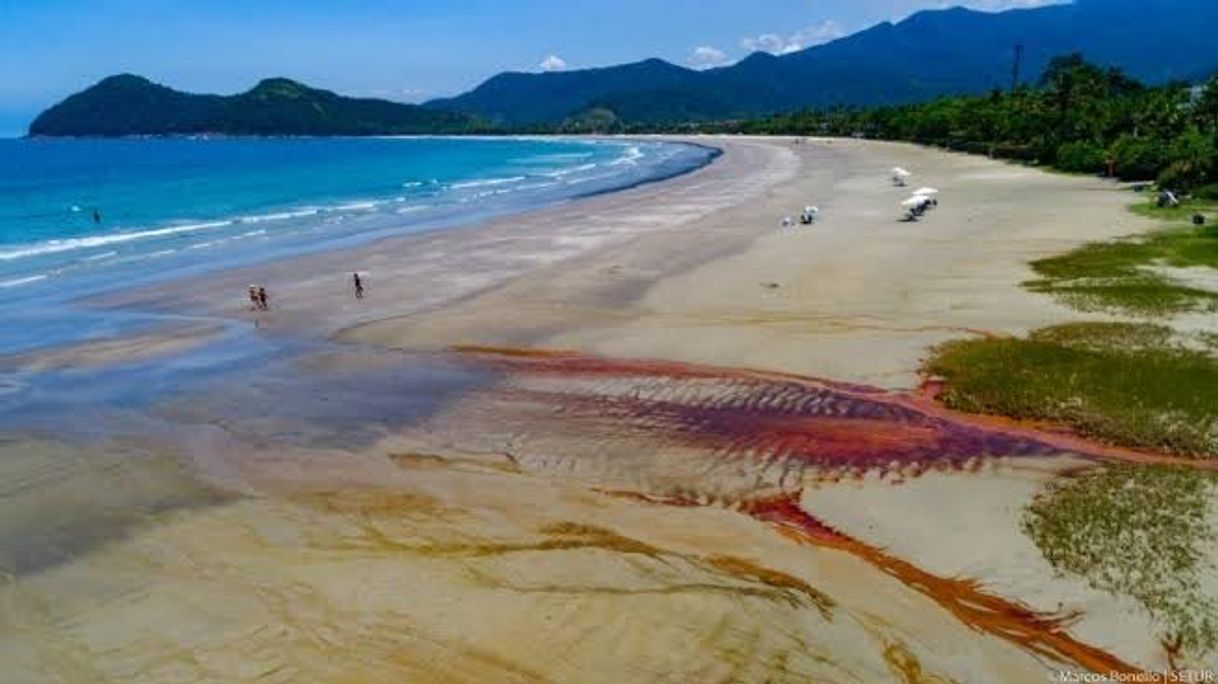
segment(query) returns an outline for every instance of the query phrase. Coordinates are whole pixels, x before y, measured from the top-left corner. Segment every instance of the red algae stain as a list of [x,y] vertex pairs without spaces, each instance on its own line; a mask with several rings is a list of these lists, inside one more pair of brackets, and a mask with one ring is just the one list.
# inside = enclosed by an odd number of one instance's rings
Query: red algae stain
[[[1088,459],[1183,463],[1200,469],[1217,465],[1094,444],[1070,433],[1011,421],[956,413],[936,404],[927,391],[905,394],[787,374],[660,361],[604,359],[567,352],[466,347],[459,350],[464,356],[503,372],[507,381],[501,391],[508,399],[530,405],[552,406],[566,426],[608,425],[611,430],[643,431],[656,441],[700,448],[711,458],[731,458],[758,472],[777,463],[798,473],[894,471],[907,476],[932,467],[974,471],[982,459],[1073,455]],[[937,603],[969,627],[1002,638],[1036,654],[1077,665],[1099,674],[1139,672],[1115,656],[1071,638],[1067,630],[1078,614],[1050,615],[983,591],[974,580],[939,577],[826,525],[799,507],[802,479],[796,476],[776,495],[772,489],[739,495],[725,505],[771,525],[790,540],[851,553]],[[713,483],[701,480],[690,485],[695,495],[666,496],[640,491],[598,491],[670,507],[706,505],[712,500],[701,493]]]
[[745,512],[757,519],[773,524],[784,534],[795,541],[841,550],[860,558],[936,602],[968,626],[1015,643],[1028,650],[1056,660],[1072,662],[1095,673],[1139,673],[1139,669],[1102,650],[1083,643],[1070,636],[1066,629],[1079,616],[1075,614],[1051,615],[1037,612],[1028,607],[982,591],[974,580],[938,577],[866,543],[838,532],[807,513],[799,506],[797,497],[783,497],[753,502],[745,507]]
[[[543,390],[517,389],[519,395],[542,401],[561,401],[564,407],[582,408],[695,442],[712,442],[730,451],[747,451],[764,458],[779,455],[825,465],[863,470],[948,465],[960,467],[977,458],[1040,456],[1068,453],[1090,459],[1185,465],[1201,469],[1218,470],[1218,463],[1096,444],[1060,427],[955,412],[935,402],[933,386],[905,393],[790,374],[651,360],[621,360],[582,355],[572,352],[489,347],[459,347],[459,353],[519,378],[558,378],[585,383],[567,390],[550,386]],[[632,391],[600,391],[595,383],[637,382]]]
[[[1076,613],[1044,614],[1019,603],[984,592],[974,580],[938,577],[878,548],[839,532],[806,512],[799,505],[799,494],[745,501],[737,510],[772,526],[781,534],[797,543],[839,550],[859,558],[935,602],[971,628],[999,637],[1037,654],[1062,662],[1072,662],[1094,673],[1140,673],[1139,669],[1104,651],[1074,639],[1066,630],[1080,616]],[[693,507],[701,504],[681,497],[658,497],[629,492],[601,491],[606,494],[657,505]]]

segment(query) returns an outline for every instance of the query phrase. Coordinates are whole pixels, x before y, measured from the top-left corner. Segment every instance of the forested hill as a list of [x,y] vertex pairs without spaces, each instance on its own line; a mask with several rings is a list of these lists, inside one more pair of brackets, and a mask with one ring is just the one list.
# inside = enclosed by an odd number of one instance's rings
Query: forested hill
[[215,133],[233,135],[349,135],[459,133],[479,130],[478,120],[473,116],[374,99],[349,98],[280,78],[264,80],[247,92],[230,96],[184,93],[152,82],[141,77],[127,74],[109,77],[43,112],[28,129],[31,136],[107,136]]
[[503,125],[554,125],[594,110],[628,124],[726,119],[836,105],[872,106],[918,102],[945,95],[978,93],[1011,86],[1016,44],[1022,46],[1022,72],[1025,82],[1033,81],[1054,56],[1079,52],[1098,64],[1116,67],[1149,84],[1200,78],[1218,68],[1213,29],[1218,23],[1218,0],[1079,0],[1073,3],[994,13],[959,8],[920,12],[899,23],[884,23],[829,43],[778,57],[759,52],[730,67],[696,71],[656,59],[612,67],[551,73],[504,73],[455,98],[433,101],[428,106],[469,112]]

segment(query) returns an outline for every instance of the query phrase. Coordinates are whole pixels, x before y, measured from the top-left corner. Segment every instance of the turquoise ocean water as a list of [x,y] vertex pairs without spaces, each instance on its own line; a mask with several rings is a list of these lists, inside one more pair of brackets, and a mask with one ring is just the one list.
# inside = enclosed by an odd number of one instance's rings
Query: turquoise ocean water
[[218,139],[0,140],[0,354],[113,333],[125,325],[116,314],[94,311],[74,303],[83,297],[169,278],[444,226],[449,228],[480,217],[527,209],[675,175],[708,163],[714,152],[697,146],[617,140],[396,138],[388,139]]

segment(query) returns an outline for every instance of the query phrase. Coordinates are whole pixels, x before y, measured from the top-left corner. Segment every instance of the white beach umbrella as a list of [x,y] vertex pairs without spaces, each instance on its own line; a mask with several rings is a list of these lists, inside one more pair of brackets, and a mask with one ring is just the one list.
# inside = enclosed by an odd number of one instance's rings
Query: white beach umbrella
[[911,172],[901,167],[894,167],[891,172],[894,178],[907,178],[912,176]]
[[918,189],[913,192],[913,195],[918,196],[922,196],[933,197],[939,194],[939,190],[934,188],[927,187],[923,187]]

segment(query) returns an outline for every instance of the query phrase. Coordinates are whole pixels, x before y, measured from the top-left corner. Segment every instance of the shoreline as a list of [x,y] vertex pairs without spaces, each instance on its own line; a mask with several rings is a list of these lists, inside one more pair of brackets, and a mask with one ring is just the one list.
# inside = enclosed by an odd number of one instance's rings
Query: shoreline
[[[1110,213],[1122,203],[1109,193],[1100,207],[1076,207],[1076,216],[1054,218],[1032,209],[1048,225],[1028,226],[1003,196],[1003,184],[1031,180],[1038,190],[1061,195],[1114,187],[1092,178],[1068,178],[972,156],[896,143],[826,139],[810,144],[815,153],[799,162],[807,179],[778,184],[766,193],[767,201],[723,212],[710,223],[686,225],[688,243],[675,247],[662,236],[640,236],[640,244],[563,268],[548,267],[543,275],[528,274],[509,285],[510,294],[487,292],[483,302],[458,301],[459,311],[436,311],[396,327],[388,320],[342,328],[339,339],[411,349],[416,343],[430,349],[459,345],[511,346],[518,343],[636,358],[657,358],[784,371],[899,389],[915,387],[921,353],[938,342],[989,331],[1015,333],[1079,317],[1051,300],[1019,290],[1031,259],[1060,252],[1092,239],[1105,239],[1148,229],[1137,216]],[[985,236],[965,238],[981,215],[947,205],[921,224],[899,224],[896,205],[902,195],[883,180],[883,161],[874,162],[874,187],[859,196],[858,180],[830,170],[863,150],[911,165],[952,163],[973,171],[972,183],[1003,211]],[[968,272],[940,274],[930,265],[906,264],[901,249],[920,253],[944,238],[936,223],[948,223],[951,240],[970,239],[979,244],[995,243],[983,257],[996,269],[980,282],[986,292],[971,292],[960,279],[975,277],[984,265],[969,265]],[[848,350],[870,333],[904,339],[905,366],[876,372],[873,355],[857,369],[810,358],[796,350],[800,337]],[[580,297],[604,302],[603,314],[625,318],[619,323],[580,321],[551,335],[523,334],[522,327],[535,329],[545,321],[522,319],[521,303],[557,299],[578,307]],[[633,268],[624,262],[650,247],[665,253],[677,268],[640,258],[633,271],[650,275],[628,292],[611,292],[611,285],[591,283],[576,271]],[[780,221],[806,204],[819,204],[823,215],[814,227],[782,231]],[[731,348],[696,349],[698,344],[729,335],[746,337]],[[442,332],[454,318],[480,321],[464,336]],[[651,329],[684,325],[689,335],[672,332],[660,349]],[[772,331],[765,341],[777,346],[747,350],[760,342],[757,332],[743,329],[752,325]],[[548,292],[556,281],[586,290],[570,296]],[[715,254],[685,255],[701,250],[707,234],[721,243]],[[1109,224],[1076,228],[1075,219],[1091,223],[1099,212],[1112,217]],[[755,138],[752,143],[794,150],[785,139]],[[851,307],[826,295],[826,289],[858,299]],[[1002,253],[1004,239],[1027,256],[1014,259]],[[954,310],[939,310],[936,300],[971,299],[967,306],[951,301]],[[924,311],[914,311],[902,298],[919,295]],[[959,271],[959,265],[941,258],[935,265]],[[884,302],[864,289],[886,289]],[[921,182],[943,186],[935,172]],[[986,294],[1004,300],[998,307],[987,304]],[[836,281],[819,276],[826,271],[845,277]],[[933,292],[926,281],[937,279],[941,291]],[[800,272],[801,258],[816,275]],[[997,237],[1009,227],[1011,238]],[[878,267],[892,264],[896,273]]]
[[[653,202],[658,196],[670,192],[681,193],[698,184],[703,174],[711,170],[723,189],[728,185],[724,179],[740,171],[734,168],[720,173],[723,150],[706,140],[656,139],[717,151],[708,163],[666,176],[645,180],[617,189],[574,196],[548,204],[500,214],[466,217],[418,231],[375,238],[368,242],[273,259],[266,262],[169,279],[152,288],[129,288],[76,300],[88,307],[251,321],[240,298],[247,282],[265,283],[278,303],[266,318],[275,327],[288,326],[294,334],[309,334],[309,328],[323,328],[322,338],[358,323],[404,313],[397,306],[385,306],[375,293],[386,290],[384,281],[377,282],[378,266],[396,261],[390,268],[400,270],[413,266],[399,262],[411,259],[411,251],[426,250],[441,258],[456,258],[466,240],[502,245],[518,239],[555,251],[561,260],[576,256],[597,245],[580,245],[581,235],[559,236],[560,244],[540,245],[548,237],[545,231],[563,223],[575,223],[603,212],[619,212],[639,200]],[[492,253],[485,261],[487,268],[498,272],[489,277],[455,283],[454,291],[421,293],[414,308],[434,308],[493,286],[535,264],[538,249],[519,255],[520,264],[505,264]],[[372,274],[368,281],[369,293],[362,312],[354,313],[345,298],[329,296],[294,274],[300,271],[311,272],[334,271],[336,289],[345,291],[345,279],[352,270]],[[199,290],[234,294],[229,302],[218,304],[198,296]],[[440,264],[441,276],[453,277],[453,264]],[[707,212],[724,203],[710,203]],[[623,140],[648,140],[634,135]],[[337,328],[329,319],[344,321]]]
[[[426,186],[417,197],[413,190],[350,189],[338,199],[312,201],[307,193],[290,202],[275,196],[264,209],[232,207],[195,212],[167,206],[168,214],[150,214],[141,220],[120,218],[112,227],[94,226],[91,232],[70,232],[62,239],[46,237],[23,244],[20,239],[0,259],[12,258],[15,278],[1,286],[14,286],[6,311],[31,327],[31,334],[3,340],[9,348],[39,347],[38,332],[52,344],[88,339],[93,331],[82,330],[79,337],[59,339],[61,331],[37,330],[47,303],[60,308],[63,317],[94,301],[138,289],[149,290],[213,273],[372,245],[385,238],[463,228],[584,198],[674,178],[712,163],[719,152],[705,145],[675,144],[664,148],[638,140],[564,136],[524,146],[542,155],[555,146],[573,148],[600,162],[562,171],[535,187],[524,183],[520,191],[470,194],[463,188],[482,184],[453,181],[453,189],[441,183],[403,183],[404,187]],[[111,251],[91,256],[87,249],[106,250],[114,243],[128,245],[123,255]],[[170,240],[169,249],[153,252],[161,240]],[[306,184],[297,194],[323,190]],[[516,138],[501,140],[514,151]],[[434,136],[439,141],[454,139],[448,136]],[[630,161],[622,166],[616,157]],[[381,168],[382,175],[396,172]]]

